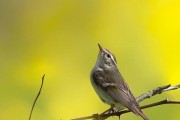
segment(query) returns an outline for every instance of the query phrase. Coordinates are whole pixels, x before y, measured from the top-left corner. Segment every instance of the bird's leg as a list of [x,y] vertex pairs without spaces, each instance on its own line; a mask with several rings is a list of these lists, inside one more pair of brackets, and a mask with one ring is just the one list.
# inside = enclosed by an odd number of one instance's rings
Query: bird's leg
[[113,104],[111,104],[111,107],[99,115],[102,116],[104,114],[111,113],[112,111],[112,113],[116,111],[114,109],[115,105]]
[[110,108],[109,113],[115,113],[117,111],[113,108],[115,108],[115,105],[113,104],[111,104],[111,110]]

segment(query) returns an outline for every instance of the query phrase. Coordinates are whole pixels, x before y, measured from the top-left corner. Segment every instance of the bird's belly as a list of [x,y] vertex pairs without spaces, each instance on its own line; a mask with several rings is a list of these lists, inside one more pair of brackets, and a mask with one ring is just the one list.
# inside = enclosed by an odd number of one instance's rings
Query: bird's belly
[[114,110],[117,111],[121,110],[125,108],[122,104],[116,101],[103,90],[99,87],[92,81],[91,82],[96,92],[100,98],[103,102],[109,105],[113,105],[111,104],[115,105],[115,106]]
[[96,85],[94,81],[92,79],[91,81],[92,85],[98,95],[101,99],[101,100],[107,104],[111,105],[112,104],[116,104],[116,101],[110,96],[105,92],[107,91],[105,91]]

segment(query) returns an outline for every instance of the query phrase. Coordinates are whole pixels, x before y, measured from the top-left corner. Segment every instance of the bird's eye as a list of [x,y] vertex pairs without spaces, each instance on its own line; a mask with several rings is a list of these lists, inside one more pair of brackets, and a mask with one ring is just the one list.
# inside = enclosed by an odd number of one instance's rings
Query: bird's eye
[[109,54],[106,55],[108,56],[106,57],[111,58],[111,55]]

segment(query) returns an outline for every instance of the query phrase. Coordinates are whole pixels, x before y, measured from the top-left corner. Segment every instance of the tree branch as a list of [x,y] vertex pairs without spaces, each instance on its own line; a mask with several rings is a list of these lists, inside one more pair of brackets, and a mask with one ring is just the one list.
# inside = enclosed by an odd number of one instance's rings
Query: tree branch
[[[180,88],[180,84],[173,86],[172,87],[169,83],[169,85],[158,87],[143,94],[136,98],[136,99],[138,103],[148,98],[150,98],[158,94],[162,94],[160,93],[164,92],[177,89]],[[119,112],[108,113],[104,114],[93,114],[92,116],[88,116],[79,118],[71,119],[74,120],[80,120],[93,119],[98,120],[105,119],[112,116],[119,116],[120,118],[120,114],[121,115],[132,111],[127,110],[123,110]],[[166,100],[163,100],[159,102],[154,103],[139,107],[142,109],[153,107],[165,104],[180,104],[180,101],[169,101],[168,99],[164,99]]]
[[[180,101],[173,101],[169,100],[166,98],[167,99],[157,102],[142,106],[139,108],[144,109],[149,108],[162,105],[165,104],[180,104]],[[100,115],[101,119],[103,119],[101,118],[105,119],[112,116],[119,116],[120,118],[120,115],[131,112],[130,110],[121,110],[123,111],[113,113],[103,114],[101,117]]]
[[32,113],[37,100],[41,92],[43,86],[45,74],[44,74],[42,78],[42,82],[38,93],[33,103],[29,117],[29,120],[31,120]]
[[168,88],[172,85],[169,84],[169,85],[158,87],[143,94],[136,98],[136,100],[138,103],[148,98],[150,98],[155,95],[157,94],[161,94],[163,90]]

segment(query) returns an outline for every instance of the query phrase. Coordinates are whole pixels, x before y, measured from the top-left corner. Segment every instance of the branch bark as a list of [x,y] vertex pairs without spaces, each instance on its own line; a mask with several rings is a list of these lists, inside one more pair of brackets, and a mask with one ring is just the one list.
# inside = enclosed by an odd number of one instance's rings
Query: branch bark
[[[176,90],[176,89],[180,88],[180,84],[173,86],[172,87],[169,83],[169,85],[158,87],[143,94],[136,98],[137,102],[139,103],[144,100],[148,98],[150,98],[158,94],[162,94],[160,93],[172,90]],[[119,112],[108,113],[104,114],[92,114],[94,115],[79,118],[71,119],[74,120],[84,120],[88,119],[103,120],[109,117],[114,116],[119,116],[120,118],[120,114],[121,115],[132,111],[127,110],[123,110]],[[165,104],[180,104],[180,101],[170,101],[167,99],[154,103],[139,107],[142,109],[153,107]]]

